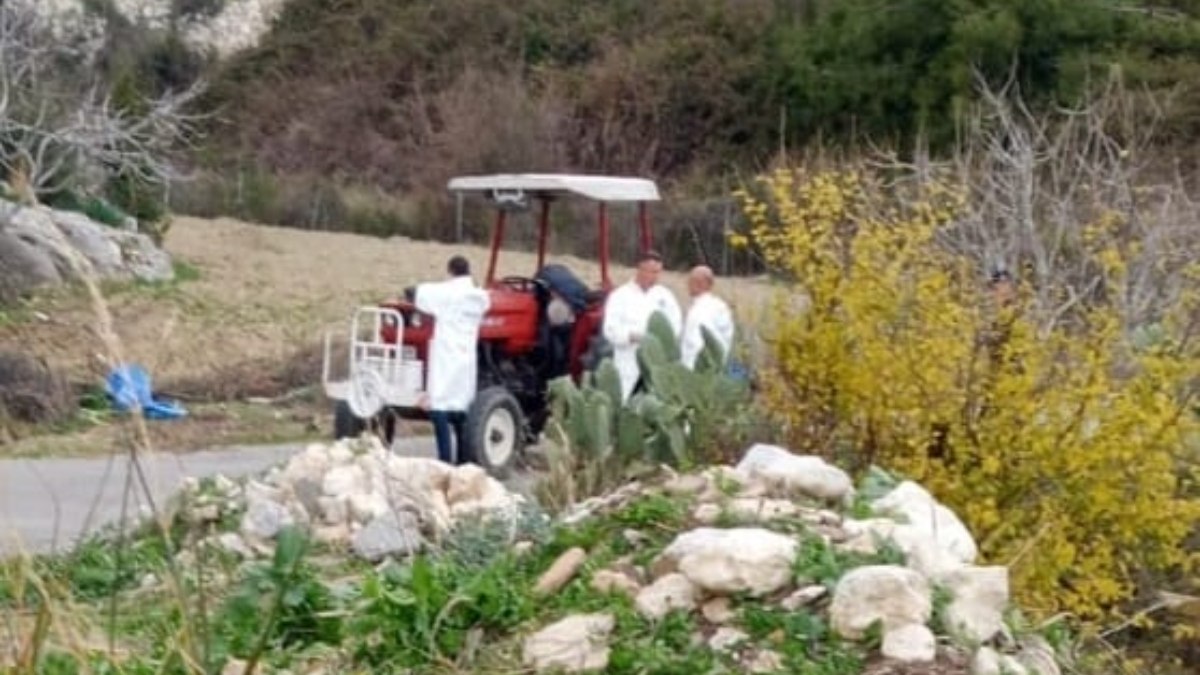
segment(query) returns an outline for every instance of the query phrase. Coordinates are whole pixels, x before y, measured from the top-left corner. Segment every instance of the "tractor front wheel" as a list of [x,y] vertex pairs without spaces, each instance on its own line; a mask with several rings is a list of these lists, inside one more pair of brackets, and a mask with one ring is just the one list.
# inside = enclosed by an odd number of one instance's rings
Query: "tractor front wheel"
[[479,392],[468,411],[464,428],[464,440],[471,450],[472,458],[490,474],[498,479],[506,478],[524,449],[524,422],[520,406],[515,397],[503,387],[493,386]]

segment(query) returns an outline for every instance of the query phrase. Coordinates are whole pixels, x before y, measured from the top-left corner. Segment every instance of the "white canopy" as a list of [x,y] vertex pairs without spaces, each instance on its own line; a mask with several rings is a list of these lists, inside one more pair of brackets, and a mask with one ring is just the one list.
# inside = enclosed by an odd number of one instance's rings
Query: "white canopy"
[[464,176],[451,179],[448,184],[449,191],[501,192],[548,193],[570,193],[594,200],[608,202],[625,202],[658,201],[660,197],[656,184],[651,180],[639,178],[565,174],[496,174],[481,176]]

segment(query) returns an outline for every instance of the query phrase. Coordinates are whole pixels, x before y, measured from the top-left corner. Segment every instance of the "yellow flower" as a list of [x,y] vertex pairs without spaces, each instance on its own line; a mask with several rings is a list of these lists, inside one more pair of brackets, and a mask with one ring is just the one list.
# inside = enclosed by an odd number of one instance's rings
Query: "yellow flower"
[[[964,518],[980,542],[984,561],[1012,565],[1013,588],[1021,604],[1047,614],[1065,611],[1094,622],[1114,616],[1133,591],[1135,570],[1159,571],[1200,568],[1200,556],[1182,548],[1191,526],[1200,516],[1200,469],[1194,469],[1188,491],[1178,470],[1183,439],[1200,439],[1197,421],[1178,396],[1185,383],[1200,380],[1200,345],[1185,354],[1165,350],[1127,353],[1119,305],[1080,307],[1075,326],[1046,331],[1020,306],[992,313],[986,288],[971,285],[980,272],[937,244],[940,231],[963,218],[970,203],[965,186],[939,179],[914,189],[886,188],[869,173],[823,172],[812,174],[781,170],[759,178],[763,197],[737,192],[750,227],[749,234],[768,262],[794,278],[812,302],[805,313],[777,311],[769,328],[772,376],[766,379],[765,403],[795,434],[796,448],[853,447],[866,458],[923,483]],[[1109,209],[1081,232],[1082,252],[1103,270],[1110,289],[1118,289],[1139,249],[1112,245],[1127,218]],[[1200,294],[1192,288],[1162,324],[1183,332],[1200,303]],[[731,245],[749,239],[741,232],[730,237]],[[1200,262],[1188,271],[1200,282]]]

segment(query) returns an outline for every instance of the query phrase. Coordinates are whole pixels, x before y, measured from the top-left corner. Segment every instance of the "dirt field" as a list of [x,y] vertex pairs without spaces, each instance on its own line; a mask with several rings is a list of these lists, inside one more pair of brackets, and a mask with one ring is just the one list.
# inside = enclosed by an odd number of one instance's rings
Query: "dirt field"
[[[170,229],[165,244],[182,270],[180,281],[160,286],[129,284],[107,286],[106,293],[127,360],[143,364],[153,376],[156,388],[192,401],[201,412],[224,430],[223,441],[246,442],[236,431],[244,426],[261,427],[263,414],[244,414],[247,424],[230,423],[229,400],[273,396],[318,383],[322,336],[326,330],[343,333],[353,307],[400,294],[405,287],[424,280],[443,278],[446,259],[460,253],[470,258],[477,281],[485,273],[488,251],[484,248],[260,226],[227,219],[209,220],[180,217]],[[93,318],[80,289],[65,289],[36,298],[29,306],[0,319],[0,347],[36,354],[77,382],[98,382],[108,368],[92,334]],[[762,281],[722,280],[718,290],[736,308],[743,326],[756,324],[770,291]],[[314,427],[311,409],[293,403],[269,415],[296,421],[286,431],[272,430],[270,438],[299,435]],[[535,267],[535,255],[521,251],[503,251],[499,272],[530,275]],[[587,283],[599,282],[599,265],[575,258],[550,256],[552,261],[568,265]],[[663,275],[685,309],[687,300],[681,271]],[[188,434],[180,427],[162,441],[194,446]],[[618,284],[632,273],[628,268],[614,268],[612,278]],[[326,407],[318,395],[307,402],[317,410]]]

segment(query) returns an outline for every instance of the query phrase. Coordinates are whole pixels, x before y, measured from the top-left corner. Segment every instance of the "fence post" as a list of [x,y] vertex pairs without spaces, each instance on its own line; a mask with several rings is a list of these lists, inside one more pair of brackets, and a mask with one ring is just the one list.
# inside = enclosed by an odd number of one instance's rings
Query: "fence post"
[[729,247],[728,243],[729,237],[730,209],[730,202],[727,197],[724,201],[724,218],[722,230],[722,275],[726,277],[729,273]]
[[456,198],[456,238],[457,243],[462,243],[463,239],[463,195],[461,191],[455,192]]

